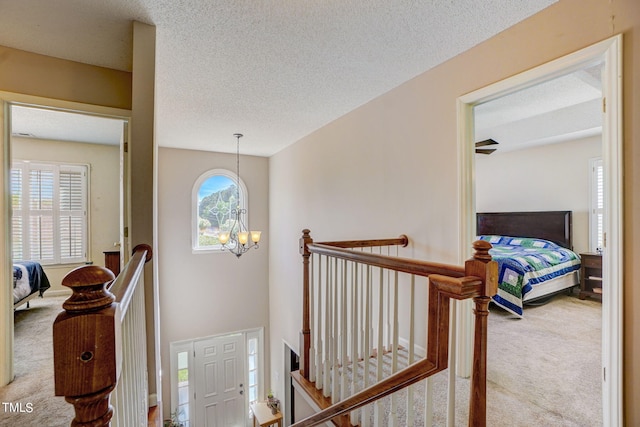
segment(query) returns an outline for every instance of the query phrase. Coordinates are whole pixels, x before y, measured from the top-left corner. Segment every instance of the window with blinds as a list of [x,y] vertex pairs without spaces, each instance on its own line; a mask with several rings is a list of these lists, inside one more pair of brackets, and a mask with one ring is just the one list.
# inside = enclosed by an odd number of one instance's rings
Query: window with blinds
[[604,185],[603,162],[601,158],[590,160],[591,184],[591,189],[590,228],[590,250],[594,252],[604,249]]
[[46,264],[63,264],[83,262],[87,261],[88,223],[87,213],[88,207],[87,189],[88,185],[88,167],[84,165],[72,165],[50,164],[16,161],[12,164],[11,175],[12,221],[12,259],[17,260],[31,260]]

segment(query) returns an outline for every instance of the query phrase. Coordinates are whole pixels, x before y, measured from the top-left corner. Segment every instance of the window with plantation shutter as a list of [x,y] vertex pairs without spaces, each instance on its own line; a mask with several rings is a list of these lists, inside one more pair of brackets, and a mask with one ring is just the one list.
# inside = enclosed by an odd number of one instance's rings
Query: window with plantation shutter
[[23,206],[24,206],[22,194],[23,170],[19,168],[12,168],[10,175],[11,206],[12,210],[12,219],[11,223],[12,227],[12,259],[17,260],[22,260],[26,258],[23,255]]
[[83,262],[87,260],[87,195],[88,167],[84,165],[69,165],[49,164],[15,161],[12,167],[11,177],[12,211],[12,255],[14,260],[31,260],[46,264],[63,264]]
[[594,252],[604,249],[604,185],[603,162],[601,158],[590,160],[591,172],[591,190],[590,229],[590,250]]

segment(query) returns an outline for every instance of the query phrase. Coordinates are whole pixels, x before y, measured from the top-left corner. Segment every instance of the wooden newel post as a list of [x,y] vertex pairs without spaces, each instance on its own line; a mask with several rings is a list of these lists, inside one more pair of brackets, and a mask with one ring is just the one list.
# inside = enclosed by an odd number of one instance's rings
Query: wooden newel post
[[490,243],[485,241],[477,241],[472,244],[475,251],[473,258],[465,263],[465,275],[480,277],[484,285],[479,295],[474,298],[475,329],[474,334],[474,350],[471,385],[469,420],[469,426],[478,427],[486,427],[486,381],[487,359],[487,336],[488,316],[489,312],[488,307],[491,297],[497,293],[497,277],[498,273],[497,264],[488,252],[492,247]]
[[311,344],[310,317],[310,258],[311,254],[308,249],[307,245],[313,243],[309,229],[304,229],[302,237],[300,239],[300,250],[303,260],[303,290],[302,313],[302,330],[300,336],[301,359],[300,362],[300,373],[305,379],[309,379],[310,367],[310,355],[309,355]]
[[72,289],[73,293],[63,304],[64,311],[57,316],[53,326],[55,385],[55,396],[65,396],[66,401],[74,405],[76,415],[70,426],[109,426],[114,411],[109,403],[110,393],[115,387],[121,366],[120,329],[120,316],[118,304],[114,302],[115,297],[105,288],[115,277],[110,270],[97,266],[83,266],[72,271],[64,277],[62,284]]

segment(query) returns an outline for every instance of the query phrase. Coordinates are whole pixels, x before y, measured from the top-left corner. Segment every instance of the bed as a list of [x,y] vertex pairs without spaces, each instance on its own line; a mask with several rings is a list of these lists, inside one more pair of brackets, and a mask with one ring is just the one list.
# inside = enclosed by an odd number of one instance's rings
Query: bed
[[13,291],[14,309],[26,303],[28,305],[30,300],[37,296],[42,296],[44,292],[50,287],[50,283],[42,267],[39,263],[32,261],[22,261],[13,263]]
[[477,238],[491,242],[494,247],[490,253],[498,263],[499,285],[498,294],[493,297],[493,303],[522,318],[524,304],[542,300],[561,291],[571,288],[579,283],[580,258],[572,249],[572,220],[571,211],[545,211],[543,212],[521,212],[477,213]]

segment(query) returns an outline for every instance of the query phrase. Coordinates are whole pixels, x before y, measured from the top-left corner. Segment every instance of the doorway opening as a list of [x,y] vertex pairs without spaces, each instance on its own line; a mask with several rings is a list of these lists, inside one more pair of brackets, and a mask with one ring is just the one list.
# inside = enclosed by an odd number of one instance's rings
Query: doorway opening
[[[603,283],[607,284],[607,291],[602,294],[602,387],[603,425],[619,425],[622,421],[622,262],[623,257],[622,234],[622,156],[621,119],[622,115],[621,92],[621,36],[616,36],[572,54],[461,97],[458,101],[459,123],[458,138],[460,154],[461,210],[461,248],[468,248],[467,242],[472,241],[476,234],[476,217],[477,207],[475,179],[476,175],[475,142],[475,111],[476,107],[517,92],[597,64],[602,62],[602,152],[604,187],[603,231],[604,243],[602,262]],[[470,319],[463,320],[462,331],[470,326]],[[470,253],[464,253],[463,257],[468,257]]]
[[67,295],[69,291],[60,285],[62,277],[74,267],[87,263],[104,264],[103,251],[110,250],[120,242],[126,210],[122,202],[128,186],[128,171],[123,168],[124,144],[127,140],[129,111],[2,92],[0,98],[3,114],[1,138],[3,142],[2,156],[4,192],[1,205],[4,216],[2,232],[5,243],[5,256],[2,262],[2,275],[8,279],[3,281],[0,314],[2,327],[0,331],[0,363],[2,367],[0,385],[8,384],[16,375],[13,356],[15,340],[13,329],[14,296],[10,276],[15,261],[37,261],[48,276],[50,286],[43,296]]
[[295,391],[292,376],[291,378],[291,373],[299,370],[299,356],[285,341],[284,346],[284,355],[285,367],[284,372],[285,388],[284,386],[285,394],[285,425],[287,426],[295,423]]

